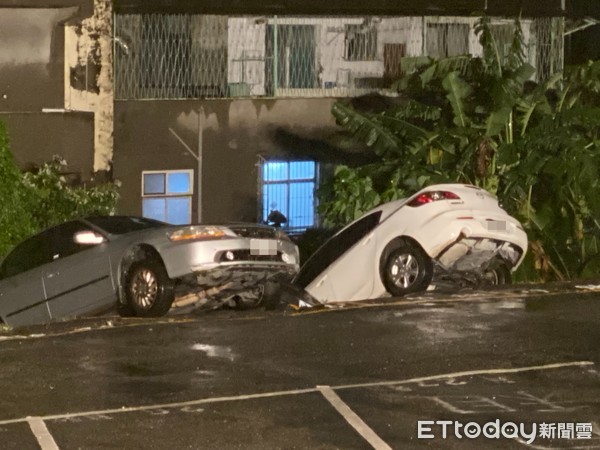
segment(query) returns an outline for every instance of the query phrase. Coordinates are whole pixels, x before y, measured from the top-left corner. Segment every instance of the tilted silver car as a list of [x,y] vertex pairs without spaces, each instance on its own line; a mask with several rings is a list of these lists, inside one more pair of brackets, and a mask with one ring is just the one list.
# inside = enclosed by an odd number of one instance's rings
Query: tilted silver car
[[250,224],[173,226],[146,218],[126,216],[100,216],[70,221],[48,229],[27,239],[15,247],[0,264],[0,322],[15,327],[105,311],[117,306],[120,315],[149,316],[161,316],[168,312],[176,295],[191,289],[205,289],[220,287],[228,292],[251,292],[259,300],[262,286],[273,277],[292,277],[298,271],[299,259],[298,248],[281,230],[267,226]]

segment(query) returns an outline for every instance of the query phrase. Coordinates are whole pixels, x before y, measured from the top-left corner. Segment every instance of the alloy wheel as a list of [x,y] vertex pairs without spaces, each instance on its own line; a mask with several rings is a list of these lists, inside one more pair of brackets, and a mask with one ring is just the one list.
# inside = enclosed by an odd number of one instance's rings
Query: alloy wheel
[[408,288],[414,284],[418,277],[420,269],[419,268],[419,264],[416,258],[411,253],[398,255],[391,264],[390,269],[391,280],[398,286],[405,288]]
[[156,275],[153,271],[146,269],[140,269],[135,274],[132,279],[130,287],[131,295],[133,300],[139,308],[146,310],[150,309],[152,307],[156,300],[158,292],[158,283]]

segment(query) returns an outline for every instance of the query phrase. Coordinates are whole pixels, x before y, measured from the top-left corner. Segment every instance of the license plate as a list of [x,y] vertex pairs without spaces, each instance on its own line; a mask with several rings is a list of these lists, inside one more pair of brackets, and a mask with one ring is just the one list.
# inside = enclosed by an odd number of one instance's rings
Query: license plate
[[277,242],[272,240],[250,239],[250,251],[251,255],[265,256],[268,255],[277,255]]
[[506,221],[489,220],[485,223],[487,223],[487,227],[489,231],[506,232],[507,230],[507,225]]

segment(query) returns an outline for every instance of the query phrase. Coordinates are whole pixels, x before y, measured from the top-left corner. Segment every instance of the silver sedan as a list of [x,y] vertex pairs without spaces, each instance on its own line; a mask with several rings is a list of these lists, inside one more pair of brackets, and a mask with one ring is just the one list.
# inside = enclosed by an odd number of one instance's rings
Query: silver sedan
[[255,302],[259,302],[264,284],[274,278],[291,278],[299,269],[298,247],[279,229],[266,226],[250,224],[173,226],[146,218],[126,216],[98,216],[66,222],[35,235],[16,246],[0,264],[0,322],[13,327],[108,311],[116,306],[121,315],[144,316],[161,316],[169,311],[176,296],[194,290],[249,293]]

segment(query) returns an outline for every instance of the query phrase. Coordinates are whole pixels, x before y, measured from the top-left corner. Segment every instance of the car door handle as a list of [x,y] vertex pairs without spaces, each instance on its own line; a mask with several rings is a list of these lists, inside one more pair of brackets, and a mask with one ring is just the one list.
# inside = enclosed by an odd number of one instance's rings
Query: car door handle
[[59,275],[61,273],[59,272],[49,272],[51,273],[47,273],[46,276],[48,278],[52,278]]

